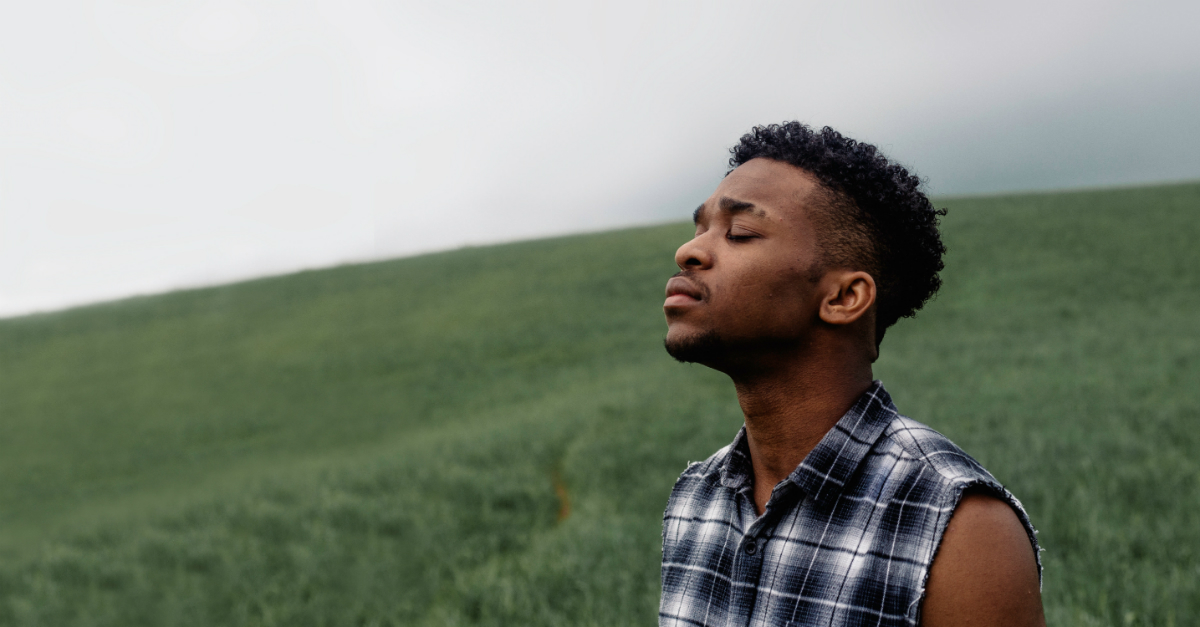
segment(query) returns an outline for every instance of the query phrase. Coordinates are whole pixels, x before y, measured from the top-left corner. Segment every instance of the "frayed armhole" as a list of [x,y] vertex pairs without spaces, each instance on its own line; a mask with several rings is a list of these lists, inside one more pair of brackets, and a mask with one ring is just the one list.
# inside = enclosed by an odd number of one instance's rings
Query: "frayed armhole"
[[1043,583],[1043,567],[1041,559],[1042,550],[1037,539],[1037,531],[1032,524],[1023,506],[1015,496],[1000,484],[978,479],[953,484],[945,503],[950,504],[949,515],[940,521],[935,531],[933,550],[922,574],[919,593],[909,608],[909,623],[915,625],[919,624],[931,569],[938,553],[949,522],[966,492],[973,489],[978,489],[1008,504],[1015,513],[1024,528],[1034,554],[1038,572],[1040,591]]

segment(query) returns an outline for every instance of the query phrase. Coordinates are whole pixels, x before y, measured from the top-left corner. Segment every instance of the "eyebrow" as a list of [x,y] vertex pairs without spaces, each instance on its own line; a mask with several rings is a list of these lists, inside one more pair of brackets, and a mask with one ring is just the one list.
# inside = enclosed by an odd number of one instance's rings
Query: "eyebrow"
[[[753,203],[742,201],[727,197],[722,197],[719,201],[718,205],[721,210],[730,214],[749,213],[761,217],[766,215],[766,212],[756,207]],[[701,214],[704,208],[704,204],[701,204],[693,213],[693,222],[698,223]]]

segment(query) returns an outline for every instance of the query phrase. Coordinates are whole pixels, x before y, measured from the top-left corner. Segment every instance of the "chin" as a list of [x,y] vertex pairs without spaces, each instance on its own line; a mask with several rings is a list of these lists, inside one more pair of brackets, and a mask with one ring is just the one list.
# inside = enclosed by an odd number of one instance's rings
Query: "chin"
[[664,346],[669,355],[680,362],[689,363],[697,363],[707,365],[717,362],[726,351],[726,345],[722,338],[714,331],[709,331],[680,337],[669,332],[664,340]]

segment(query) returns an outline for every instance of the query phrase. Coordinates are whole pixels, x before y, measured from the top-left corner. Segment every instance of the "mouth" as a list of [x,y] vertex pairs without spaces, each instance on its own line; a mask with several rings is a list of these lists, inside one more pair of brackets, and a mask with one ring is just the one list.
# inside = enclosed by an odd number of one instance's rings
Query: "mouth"
[[696,284],[681,276],[674,276],[668,282],[666,288],[666,299],[664,303],[664,308],[672,308],[685,307],[699,303],[704,300],[703,292]]

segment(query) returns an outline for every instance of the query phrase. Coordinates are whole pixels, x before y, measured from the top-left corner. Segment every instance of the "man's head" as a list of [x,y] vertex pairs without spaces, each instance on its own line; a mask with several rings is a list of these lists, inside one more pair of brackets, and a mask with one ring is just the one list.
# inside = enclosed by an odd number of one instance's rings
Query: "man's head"
[[938,218],[946,212],[935,210],[919,188],[920,180],[878,153],[876,147],[851,140],[827,127],[817,132],[802,124],[794,122],[754,128],[731,150],[730,171],[711,197],[696,212],[696,236],[675,254],[681,273],[668,284],[668,299],[664,305],[669,325],[666,347],[678,359],[716,365],[739,354],[792,350],[812,341],[816,335],[833,333],[856,338],[872,360],[885,331],[900,318],[911,316],[939,289],[944,249],[937,230]]

